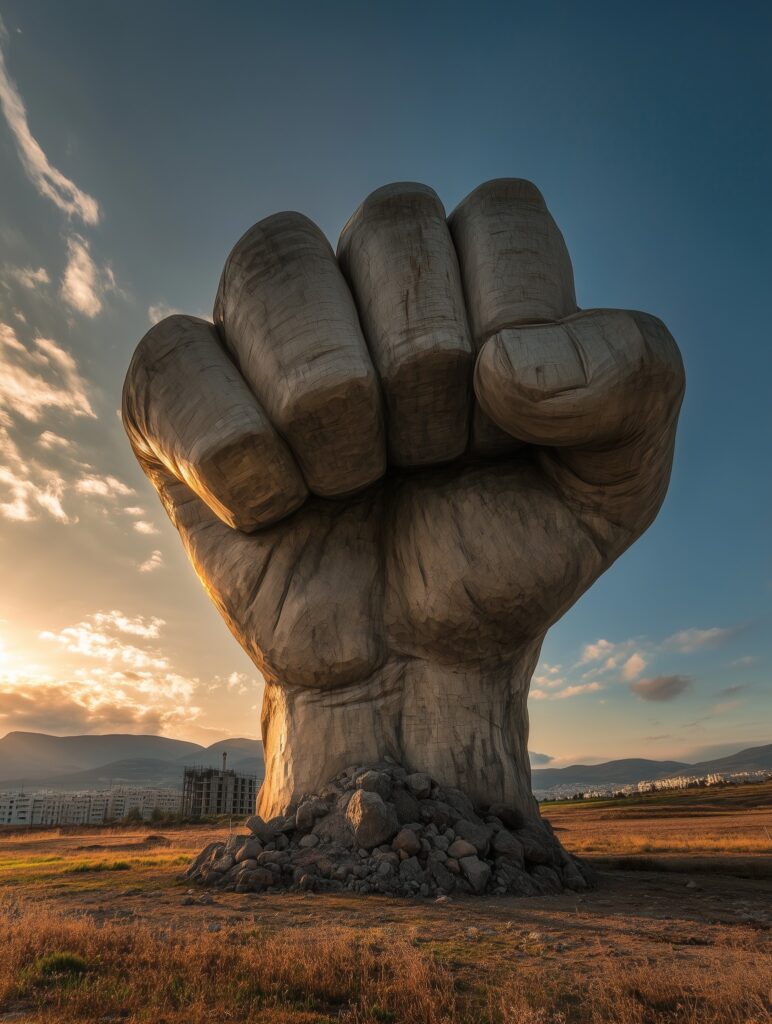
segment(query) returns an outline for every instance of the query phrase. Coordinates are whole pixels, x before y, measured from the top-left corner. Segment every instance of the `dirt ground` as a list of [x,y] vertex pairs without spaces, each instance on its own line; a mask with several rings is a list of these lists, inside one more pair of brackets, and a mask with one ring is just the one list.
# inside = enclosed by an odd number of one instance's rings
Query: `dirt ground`
[[538,898],[454,898],[446,902],[349,895],[206,894],[179,881],[177,876],[191,856],[212,838],[224,836],[223,828],[166,829],[155,839],[147,829],[43,833],[0,837],[0,891],[7,905],[19,902],[126,926],[142,922],[169,934],[190,929],[224,933],[247,924],[266,930],[313,934],[321,925],[349,929],[354,933],[397,933],[429,948],[459,970],[537,968],[591,974],[610,956],[635,963],[688,962],[716,972],[739,966],[749,953],[772,956],[772,796],[759,793],[755,805],[736,810],[731,802],[712,808],[700,806],[698,815],[688,803],[644,806],[555,806],[546,811],[565,847],[588,856],[601,873],[597,891]]

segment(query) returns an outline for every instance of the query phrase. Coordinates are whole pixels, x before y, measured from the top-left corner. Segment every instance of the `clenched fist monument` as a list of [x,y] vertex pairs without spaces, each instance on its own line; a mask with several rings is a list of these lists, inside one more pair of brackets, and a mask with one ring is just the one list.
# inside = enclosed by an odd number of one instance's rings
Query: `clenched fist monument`
[[414,182],[388,185],[367,198],[343,229],[336,256],[320,229],[299,213],[280,213],[255,224],[236,245],[225,264],[215,304],[214,323],[176,314],[155,325],[140,342],[127,373],[123,401],[124,423],[136,456],[161,497],[201,580],[231,630],[266,679],[262,721],[266,771],[258,807],[264,818],[283,813],[350,764],[374,764],[389,758],[465,793],[479,804],[504,803],[529,818],[539,815],[529,785],[527,694],[545,632],[652,522],[666,493],[685,376],[676,343],[659,319],[637,311],[577,309],[571,264],[562,236],[534,184],[503,178],[478,187],[447,217],[435,192]]

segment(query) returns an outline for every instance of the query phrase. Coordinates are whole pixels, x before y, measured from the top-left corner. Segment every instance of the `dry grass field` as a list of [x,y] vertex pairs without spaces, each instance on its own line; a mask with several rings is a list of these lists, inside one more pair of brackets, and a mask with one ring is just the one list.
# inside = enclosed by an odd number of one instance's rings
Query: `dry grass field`
[[458,898],[446,903],[367,896],[191,894],[176,876],[195,851],[223,830],[208,828],[167,829],[156,838],[148,828],[0,835],[0,1021],[63,1022],[318,1024],[381,1022],[438,1024],[768,1024],[772,1010],[772,785],[670,795],[665,799],[551,805],[544,809],[566,846],[589,857],[602,873],[596,892],[537,898]]

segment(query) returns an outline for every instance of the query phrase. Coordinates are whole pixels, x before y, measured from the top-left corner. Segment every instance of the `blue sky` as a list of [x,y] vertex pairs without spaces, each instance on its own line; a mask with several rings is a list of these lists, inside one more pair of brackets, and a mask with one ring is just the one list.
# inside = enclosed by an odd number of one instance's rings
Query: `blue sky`
[[770,380],[772,376],[767,308],[772,268],[771,11],[768,4],[682,3],[103,4],[0,0],[5,71],[0,139],[0,318],[5,381],[0,396],[0,734],[16,727],[52,731],[159,731],[195,739],[257,733],[261,681],[204,596],[148,484],[134,463],[116,415],[123,375],[135,345],[154,317],[171,308],[208,316],[224,257],[249,224],[280,209],[300,209],[334,241],[347,217],[369,191],[392,180],[422,180],[436,189],[448,210],[481,181],[498,176],[530,177],[543,192],[573,255],[579,305],[642,308],[663,318],[683,349],[688,381],[670,494],[655,525],[548,635],[531,702],[532,748],[559,763],[623,756],[691,757],[771,740]]

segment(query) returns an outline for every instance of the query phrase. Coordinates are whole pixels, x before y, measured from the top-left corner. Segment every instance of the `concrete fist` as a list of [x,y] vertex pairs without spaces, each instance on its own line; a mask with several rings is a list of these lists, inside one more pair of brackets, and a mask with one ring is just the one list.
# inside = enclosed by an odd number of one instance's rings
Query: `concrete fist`
[[373,763],[388,755],[484,802],[499,800],[534,814],[527,757],[527,688],[546,630],[652,521],[665,495],[684,380],[678,348],[663,324],[647,314],[613,310],[578,311],[566,246],[536,187],[508,178],[481,185],[447,218],[435,192],[418,184],[387,185],[366,199],[344,228],[336,257],[319,229],[299,213],[283,213],[259,222],[237,243],[225,266],[215,304],[214,323],[172,315],[148,331],[134,355],[124,387],[123,416],[133,449],[179,530],[195,568],[227,623],[267,680],[262,724],[266,761],[260,813],[279,813],[352,762]]

